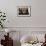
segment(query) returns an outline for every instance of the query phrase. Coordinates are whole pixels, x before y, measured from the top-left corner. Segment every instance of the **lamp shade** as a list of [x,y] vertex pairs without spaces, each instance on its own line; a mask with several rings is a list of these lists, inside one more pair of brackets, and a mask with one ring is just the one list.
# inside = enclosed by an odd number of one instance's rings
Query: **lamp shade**
[[5,29],[5,32],[8,33],[10,32],[9,29]]

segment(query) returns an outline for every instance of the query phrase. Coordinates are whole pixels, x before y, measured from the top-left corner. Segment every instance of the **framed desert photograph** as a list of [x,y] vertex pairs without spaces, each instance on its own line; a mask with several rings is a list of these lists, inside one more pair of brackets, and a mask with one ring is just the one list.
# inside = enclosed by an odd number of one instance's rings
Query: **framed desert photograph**
[[18,6],[17,9],[17,15],[22,17],[31,16],[31,7],[29,6]]

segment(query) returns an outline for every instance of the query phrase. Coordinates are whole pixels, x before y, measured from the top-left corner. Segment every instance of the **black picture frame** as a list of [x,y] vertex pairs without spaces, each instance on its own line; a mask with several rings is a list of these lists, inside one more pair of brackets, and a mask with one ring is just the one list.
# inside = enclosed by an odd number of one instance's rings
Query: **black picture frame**
[[17,9],[17,16],[22,17],[30,17],[31,15],[31,6],[18,6]]

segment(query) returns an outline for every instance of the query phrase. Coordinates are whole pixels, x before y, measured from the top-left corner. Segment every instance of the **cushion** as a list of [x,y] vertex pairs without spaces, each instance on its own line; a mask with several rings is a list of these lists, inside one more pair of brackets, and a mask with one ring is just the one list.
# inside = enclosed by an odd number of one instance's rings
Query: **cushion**
[[26,43],[30,42],[31,43],[35,41],[38,41],[36,40],[38,39],[33,36],[24,35],[20,40],[21,43]]

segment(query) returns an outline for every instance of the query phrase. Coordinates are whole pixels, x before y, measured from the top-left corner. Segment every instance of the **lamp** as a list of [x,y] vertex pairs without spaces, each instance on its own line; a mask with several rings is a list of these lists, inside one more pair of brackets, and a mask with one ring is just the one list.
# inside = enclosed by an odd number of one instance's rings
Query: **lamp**
[[5,29],[5,32],[8,33],[9,33],[9,29]]
[[9,29],[5,29],[5,31],[7,34],[8,37],[9,35]]

